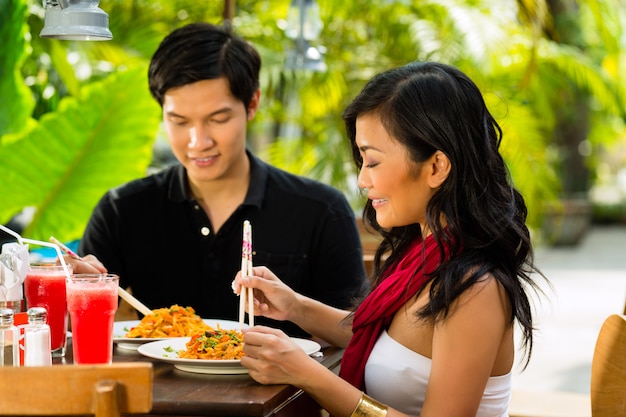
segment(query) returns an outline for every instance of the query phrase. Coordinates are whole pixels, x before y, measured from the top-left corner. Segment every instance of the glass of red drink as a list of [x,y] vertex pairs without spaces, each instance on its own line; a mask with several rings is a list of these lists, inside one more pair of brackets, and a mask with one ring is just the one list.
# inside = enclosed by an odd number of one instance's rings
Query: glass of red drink
[[[24,289],[27,307],[44,307],[47,311],[47,322],[50,327],[52,355],[61,357],[65,355],[66,341],[68,326],[68,314],[66,298],[66,286],[67,276],[63,267],[59,265],[51,264],[34,264],[29,267],[24,283]],[[67,265],[69,273],[71,273],[71,265]]]
[[114,316],[118,306],[118,295],[119,276],[112,274],[73,274],[67,282],[67,301],[72,331],[73,359],[75,364],[107,364],[112,362]]

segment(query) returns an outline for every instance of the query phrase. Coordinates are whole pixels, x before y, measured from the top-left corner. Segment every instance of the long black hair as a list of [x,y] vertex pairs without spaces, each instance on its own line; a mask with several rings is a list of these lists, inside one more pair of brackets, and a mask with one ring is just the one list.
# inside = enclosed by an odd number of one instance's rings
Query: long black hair
[[[529,231],[526,225],[527,209],[522,196],[513,186],[508,170],[499,151],[502,135],[501,129],[488,110],[479,89],[464,73],[449,65],[431,62],[416,62],[378,74],[372,78],[343,114],[355,164],[360,171],[363,163],[356,141],[356,118],[367,114],[377,116],[391,137],[407,148],[412,161],[422,163],[440,149],[450,160],[451,170],[447,178],[428,203],[426,210],[426,223],[442,251],[445,244],[451,249],[451,255],[430,277],[430,302],[418,312],[418,317],[436,322],[446,318],[455,299],[488,273],[497,279],[506,292],[511,310],[510,322],[518,321],[522,331],[522,344],[529,360],[533,342],[533,326],[531,305],[526,291],[528,287],[539,290],[531,275],[538,271],[533,262],[533,254]],[[373,289],[385,278],[383,271],[401,258],[410,244],[422,235],[420,224],[384,229],[377,223],[375,211],[369,199],[362,214],[365,225],[381,234],[383,238],[374,258]]]

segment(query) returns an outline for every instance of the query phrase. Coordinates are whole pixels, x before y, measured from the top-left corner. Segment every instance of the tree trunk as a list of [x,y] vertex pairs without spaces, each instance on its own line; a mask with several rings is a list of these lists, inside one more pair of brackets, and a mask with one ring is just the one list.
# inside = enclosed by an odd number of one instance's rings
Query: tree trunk
[[[589,187],[589,171],[585,163],[586,142],[589,131],[589,115],[590,111],[588,95],[571,84],[564,87],[555,105],[558,106],[557,119],[557,124],[553,133],[555,142],[558,147],[561,164],[560,169],[562,185],[562,196],[567,197],[585,197]],[[582,32],[577,17],[578,11],[578,3],[573,0],[547,0],[553,19],[553,28],[546,28],[546,34],[552,41],[576,47],[583,48],[583,43],[580,35]]]

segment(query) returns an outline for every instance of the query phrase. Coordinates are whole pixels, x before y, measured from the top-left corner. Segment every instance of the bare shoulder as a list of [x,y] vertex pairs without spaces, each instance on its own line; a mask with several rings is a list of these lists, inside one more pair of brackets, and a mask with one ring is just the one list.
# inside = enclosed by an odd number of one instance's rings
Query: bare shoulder
[[496,328],[508,327],[510,319],[511,305],[506,291],[503,286],[493,274],[487,273],[481,277],[454,300],[450,308],[450,312],[447,320],[460,324],[469,328],[473,328],[477,325],[485,326],[488,322]]
[[508,305],[508,299],[505,288],[492,273],[486,273],[480,277],[477,281],[461,294],[455,304],[461,308],[467,304],[473,304],[492,303],[501,304],[504,306]]

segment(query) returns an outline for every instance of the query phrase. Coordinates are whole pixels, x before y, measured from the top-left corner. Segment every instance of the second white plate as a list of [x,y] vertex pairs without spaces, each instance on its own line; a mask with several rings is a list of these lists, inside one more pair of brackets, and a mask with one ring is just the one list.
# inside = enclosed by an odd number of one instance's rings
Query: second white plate
[[[179,370],[193,373],[216,374],[244,374],[248,372],[247,368],[243,367],[239,360],[218,360],[196,359],[178,358],[178,351],[186,349],[186,344],[191,338],[171,338],[145,344],[138,346],[138,352],[145,356],[173,364]],[[318,343],[307,339],[294,338],[290,338],[297,344],[309,355],[318,351],[322,348]]]
[[[168,340],[173,338],[128,338],[124,336],[131,328],[136,326],[141,322],[138,320],[133,320],[129,321],[124,321],[114,322],[113,338],[113,342],[116,343],[119,348],[129,350],[137,350],[139,346],[143,344],[161,340]],[[226,330],[239,328],[239,322],[221,319],[203,319],[203,321],[213,328],[217,328],[218,324],[221,328]]]

